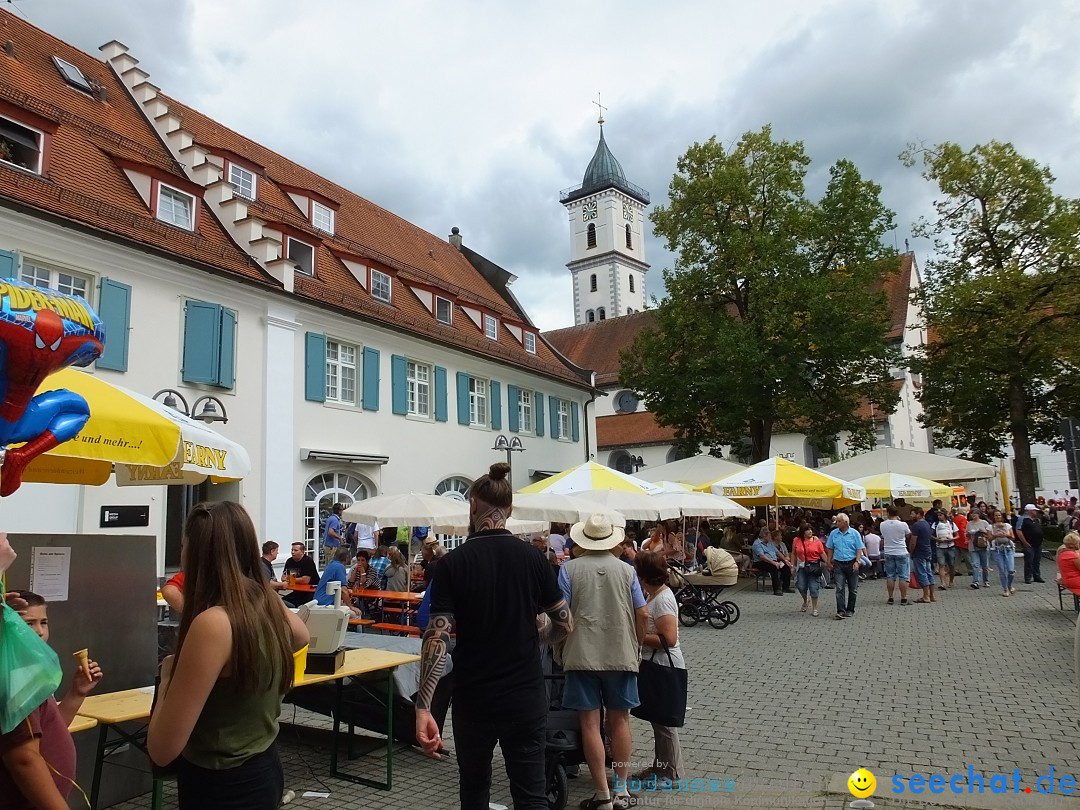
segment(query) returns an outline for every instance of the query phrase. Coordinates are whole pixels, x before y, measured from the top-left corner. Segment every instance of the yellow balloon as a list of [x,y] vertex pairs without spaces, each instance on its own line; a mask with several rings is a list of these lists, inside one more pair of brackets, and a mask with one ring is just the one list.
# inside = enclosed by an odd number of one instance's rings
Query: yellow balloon
[[847,783],[850,793],[857,798],[866,798],[874,794],[876,787],[876,779],[873,773],[864,768],[860,768],[849,776]]

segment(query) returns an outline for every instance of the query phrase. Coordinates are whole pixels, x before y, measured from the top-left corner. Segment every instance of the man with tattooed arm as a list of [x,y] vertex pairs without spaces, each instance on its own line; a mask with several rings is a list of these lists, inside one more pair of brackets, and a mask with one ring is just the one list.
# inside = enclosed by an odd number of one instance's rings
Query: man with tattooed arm
[[443,557],[433,579],[429,624],[423,636],[420,688],[416,698],[416,738],[426,753],[437,758],[442,743],[439,728],[431,713],[431,700],[445,664],[451,633],[455,633],[453,699],[454,738],[459,769],[459,797],[462,810],[488,810],[494,745],[501,745],[515,810],[547,810],[545,759],[547,697],[541,664],[537,614],[546,614],[552,624],[548,641],[554,644],[573,630],[572,619],[552,568],[538,550],[511,535],[504,526],[512,511],[512,489],[507,477],[509,465],[498,462],[470,488],[470,533],[466,542]]

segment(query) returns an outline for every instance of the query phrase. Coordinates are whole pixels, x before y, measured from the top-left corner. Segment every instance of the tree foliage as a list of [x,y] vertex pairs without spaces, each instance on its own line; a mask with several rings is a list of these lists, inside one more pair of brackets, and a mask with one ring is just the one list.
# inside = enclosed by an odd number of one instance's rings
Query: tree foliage
[[1080,202],[1054,194],[1051,170],[1018,153],[1012,144],[993,142],[966,150],[947,142],[927,149],[910,147],[900,156],[909,166],[921,161],[925,178],[938,186],[940,197],[935,202],[936,220],[919,224],[916,232],[934,238],[936,257],[927,264],[928,274],[918,297],[930,330],[929,344],[913,359],[912,369],[923,374],[923,420],[932,427],[937,442],[968,451],[981,461],[1003,456],[1005,445],[1012,442],[1017,487],[1024,502],[1035,500],[1031,443],[1061,444],[1061,421],[1080,410],[1080,333]]
[[768,458],[772,432],[803,432],[821,449],[830,447],[841,431],[850,431],[854,448],[873,445],[873,423],[859,415],[861,402],[870,402],[883,414],[895,409],[896,394],[890,382],[890,365],[895,361],[886,339],[890,321],[879,281],[897,262],[880,238],[892,227],[893,215],[879,200],[880,187],[862,178],[851,161],[841,160],[831,167],[825,194],[816,202],[806,198],[804,182],[810,162],[801,142],[774,141],[769,127],[747,133],[729,150],[714,139],[694,145],[679,159],[667,206],[658,206],[651,215],[654,229],[677,255],[675,266],[664,273],[668,296],[656,310],[656,329],[643,331],[621,357],[621,380],[641,393],[660,424],[676,428],[677,441],[686,448],[748,444],[750,461]]

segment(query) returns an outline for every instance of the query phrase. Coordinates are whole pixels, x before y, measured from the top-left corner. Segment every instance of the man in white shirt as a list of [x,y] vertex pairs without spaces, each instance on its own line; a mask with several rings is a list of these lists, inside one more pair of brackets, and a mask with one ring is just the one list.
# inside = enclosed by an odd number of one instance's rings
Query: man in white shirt
[[372,525],[357,523],[355,527],[356,537],[356,544],[358,549],[367,549],[372,550],[376,548],[375,536],[379,529],[378,524]]
[[899,512],[896,506],[891,505],[887,507],[887,519],[882,521],[879,528],[883,546],[885,575],[887,580],[888,604],[894,604],[894,590],[896,582],[899,582],[901,601],[900,605],[908,605],[907,593],[911,569],[907,540],[910,535],[910,529],[907,523],[899,519]]

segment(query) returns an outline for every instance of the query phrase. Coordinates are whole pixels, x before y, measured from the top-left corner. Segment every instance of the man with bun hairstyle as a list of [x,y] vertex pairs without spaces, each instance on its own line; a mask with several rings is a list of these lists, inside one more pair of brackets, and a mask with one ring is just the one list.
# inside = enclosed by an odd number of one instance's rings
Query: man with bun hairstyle
[[572,619],[553,570],[540,551],[514,537],[504,526],[512,511],[512,489],[507,477],[511,466],[499,462],[473,484],[469,492],[470,530],[466,542],[441,558],[431,584],[430,620],[423,636],[420,687],[415,701],[417,740],[428,755],[438,758],[441,747],[440,729],[431,712],[433,695],[444,668],[452,633],[457,632],[454,652],[453,719],[459,774],[459,797],[462,810],[489,810],[492,753],[496,744],[501,745],[515,810],[543,810],[547,809],[545,761],[547,698],[541,663],[537,616],[544,613],[551,620],[550,643],[556,643],[573,630]]

